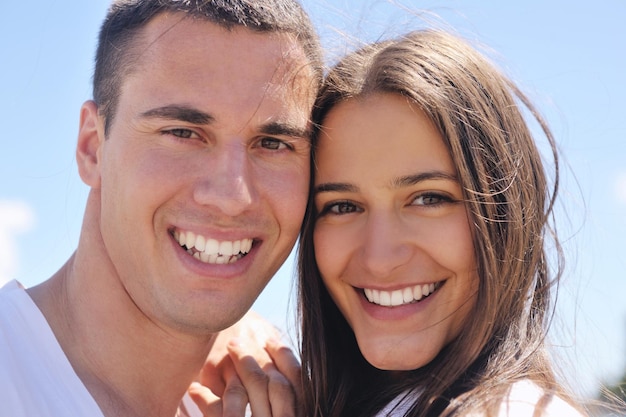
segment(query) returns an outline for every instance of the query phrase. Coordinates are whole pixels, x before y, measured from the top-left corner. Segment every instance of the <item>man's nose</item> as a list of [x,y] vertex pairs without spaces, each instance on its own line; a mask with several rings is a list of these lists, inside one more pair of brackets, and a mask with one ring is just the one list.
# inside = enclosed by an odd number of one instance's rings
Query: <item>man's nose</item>
[[249,155],[247,149],[244,144],[238,142],[229,144],[223,144],[211,150],[206,159],[202,163],[201,174],[194,185],[193,196],[195,201],[200,205],[213,206],[227,216],[236,216],[242,214],[252,205],[256,198],[256,192],[254,188],[254,178],[252,178]]

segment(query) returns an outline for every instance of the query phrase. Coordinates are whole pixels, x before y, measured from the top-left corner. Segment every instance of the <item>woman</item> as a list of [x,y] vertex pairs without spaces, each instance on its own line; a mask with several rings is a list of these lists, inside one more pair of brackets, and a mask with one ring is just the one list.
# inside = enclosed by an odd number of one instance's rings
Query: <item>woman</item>
[[313,112],[317,129],[313,143],[312,192],[299,246],[299,287],[305,407],[314,416],[435,415],[533,415],[537,408],[547,415],[580,415],[564,399],[569,398],[556,380],[545,341],[551,314],[551,298],[561,271],[559,242],[554,239],[557,266],[551,271],[543,240],[555,237],[549,223],[559,181],[550,189],[539,153],[521,111],[523,105],[540,125],[553,151],[556,177],[558,166],[554,142],[548,127],[522,93],[473,48],[452,35],[434,31],[417,31],[395,40],[370,45],[346,57],[330,72]]
[[[558,384],[545,344],[552,311],[551,301],[561,272],[559,243],[549,225],[558,185],[558,162],[554,141],[548,127],[522,93],[473,48],[452,35],[435,31],[417,31],[395,40],[369,45],[347,56],[329,73],[312,114],[316,128],[312,144],[311,193],[299,245],[299,313],[301,324],[304,411],[307,416],[343,417],[348,416],[580,416],[564,388]],[[555,183],[550,188],[541,157],[522,113],[527,111],[540,126],[553,152]],[[282,372],[294,380],[293,359],[273,343],[268,350]],[[247,355],[239,348],[230,346],[238,372]],[[552,239],[556,264],[551,270],[544,240]]]

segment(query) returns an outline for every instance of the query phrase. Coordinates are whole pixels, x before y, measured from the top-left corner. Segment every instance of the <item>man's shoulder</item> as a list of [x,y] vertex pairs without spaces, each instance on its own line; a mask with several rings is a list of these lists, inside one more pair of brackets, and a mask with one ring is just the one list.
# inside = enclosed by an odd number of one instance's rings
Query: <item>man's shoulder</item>
[[[42,357],[39,353],[48,349],[49,345],[57,342],[43,315],[29,296],[22,285],[15,281],[10,281],[0,288],[0,365],[0,378],[7,378],[8,374],[17,371],[22,371],[22,364],[37,361]],[[36,353],[36,357],[28,357]]]
[[40,416],[71,416],[78,415],[103,416],[93,399],[74,371],[42,313],[22,286],[17,281],[11,281],[0,288],[0,403],[3,411],[9,411],[11,416],[18,417],[35,415]]
[[6,283],[0,287],[0,336],[8,337],[23,333],[28,330],[28,324],[39,319],[44,321],[39,323],[41,324],[46,322],[36,305],[28,295],[23,286],[18,282],[14,280]]

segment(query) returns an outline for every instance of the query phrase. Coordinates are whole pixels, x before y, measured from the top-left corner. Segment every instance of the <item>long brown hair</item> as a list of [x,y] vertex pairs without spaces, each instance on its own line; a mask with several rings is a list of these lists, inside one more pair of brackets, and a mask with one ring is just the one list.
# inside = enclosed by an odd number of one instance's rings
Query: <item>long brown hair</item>
[[[513,383],[522,379],[531,379],[548,393],[561,393],[544,344],[552,313],[551,300],[562,271],[561,249],[550,225],[552,211],[558,188],[558,158],[553,137],[547,125],[528,99],[478,51],[460,38],[444,32],[425,30],[410,33],[400,38],[369,45],[347,56],[329,72],[314,109],[313,118],[318,134],[328,112],[341,101],[377,92],[388,92],[402,95],[420,107],[437,127],[452,157],[463,189],[472,228],[480,284],[476,304],[459,335],[430,363],[422,368],[399,375],[370,367],[360,353],[351,330],[324,287],[315,261],[313,233],[317,216],[313,202],[309,201],[298,250],[299,284],[299,310],[306,410],[317,416],[373,415],[399,393],[415,391],[415,401],[408,415],[415,416],[449,415],[473,410],[495,415],[502,400]],[[523,114],[530,115],[539,126],[552,151],[554,177],[550,186],[539,151]],[[549,265],[544,242],[549,237],[554,245],[554,265]],[[315,174],[315,135],[313,143],[311,180]]]

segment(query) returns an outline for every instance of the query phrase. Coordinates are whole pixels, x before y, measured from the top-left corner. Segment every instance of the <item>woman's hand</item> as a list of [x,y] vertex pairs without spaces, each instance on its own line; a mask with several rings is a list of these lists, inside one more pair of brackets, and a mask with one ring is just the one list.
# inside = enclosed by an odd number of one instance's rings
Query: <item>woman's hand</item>
[[302,415],[300,407],[301,387],[301,368],[298,360],[291,350],[280,341],[280,334],[276,328],[255,313],[248,313],[240,322],[219,334],[198,379],[189,389],[190,396],[205,416],[241,417],[245,415],[248,404],[253,417],[277,416],[294,417]]

